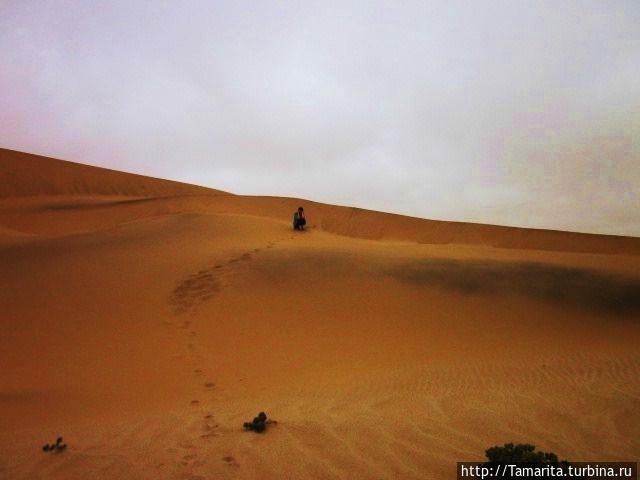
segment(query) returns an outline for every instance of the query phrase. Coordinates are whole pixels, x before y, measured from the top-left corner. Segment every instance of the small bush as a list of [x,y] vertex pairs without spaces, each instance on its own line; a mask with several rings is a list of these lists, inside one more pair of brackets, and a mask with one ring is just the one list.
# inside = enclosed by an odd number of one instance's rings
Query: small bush
[[261,433],[265,431],[267,423],[271,421],[267,420],[267,416],[264,412],[260,412],[257,417],[254,418],[252,422],[246,422],[242,425],[246,430],[253,431],[257,433]]
[[58,453],[64,451],[67,447],[66,443],[61,443],[63,442],[63,438],[62,437],[58,437],[56,443],[49,444],[45,444],[42,448],[43,453],[44,452],[54,452]]
[[[570,465],[568,461],[564,460],[560,461],[555,453],[549,452],[536,451],[535,445],[506,443],[502,446],[495,446],[486,450],[485,453],[488,461],[483,464],[491,468],[495,472],[495,467],[501,466],[512,465],[520,467],[543,467],[547,466],[553,468],[558,467],[564,470]],[[497,474],[500,478],[505,480],[518,478],[503,470],[501,475]]]
[[535,466],[542,466],[546,465],[557,466],[566,466],[570,464],[565,460],[560,461],[555,453],[538,451],[535,450],[535,445],[506,443],[502,447],[496,446],[489,448],[484,452],[488,460],[487,465],[524,464]]

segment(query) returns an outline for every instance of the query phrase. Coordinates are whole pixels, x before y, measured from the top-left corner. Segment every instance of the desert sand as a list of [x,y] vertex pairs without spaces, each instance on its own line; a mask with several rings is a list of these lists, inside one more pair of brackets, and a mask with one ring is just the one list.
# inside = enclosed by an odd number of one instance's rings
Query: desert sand
[[[571,460],[639,460],[640,447],[640,239],[426,220],[288,198],[244,196],[0,149],[0,475],[1,479],[446,479],[454,477],[457,460],[483,460],[485,448],[507,442],[527,442]],[[275,421],[263,435],[243,431],[241,425],[263,410]],[[302,204],[310,221],[306,232],[293,232],[290,215]],[[69,448],[62,453],[43,453],[40,447],[62,435]]]

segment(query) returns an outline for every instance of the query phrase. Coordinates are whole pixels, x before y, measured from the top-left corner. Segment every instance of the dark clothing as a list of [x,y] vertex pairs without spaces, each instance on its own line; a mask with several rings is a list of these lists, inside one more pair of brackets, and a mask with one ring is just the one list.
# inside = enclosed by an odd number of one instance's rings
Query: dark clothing
[[296,230],[303,230],[305,225],[306,225],[306,220],[304,216],[304,213],[296,212],[295,211],[293,218],[293,228]]

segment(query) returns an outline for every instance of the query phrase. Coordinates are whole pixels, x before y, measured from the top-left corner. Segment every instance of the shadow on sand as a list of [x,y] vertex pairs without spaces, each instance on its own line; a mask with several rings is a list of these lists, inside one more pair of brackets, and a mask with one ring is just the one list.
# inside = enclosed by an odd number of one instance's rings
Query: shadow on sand
[[394,269],[390,274],[400,281],[427,286],[438,286],[468,294],[519,294],[556,303],[570,304],[613,314],[628,314],[640,312],[640,279],[610,274],[593,270],[530,262],[510,262],[440,259],[432,259],[422,262],[409,264],[400,269]]

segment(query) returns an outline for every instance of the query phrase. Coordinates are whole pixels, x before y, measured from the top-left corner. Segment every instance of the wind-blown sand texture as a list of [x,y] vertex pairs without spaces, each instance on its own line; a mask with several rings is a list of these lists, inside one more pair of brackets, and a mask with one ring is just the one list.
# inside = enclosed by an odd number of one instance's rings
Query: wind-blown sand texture
[[[456,460],[482,460],[485,448],[507,442],[527,442],[571,460],[639,460],[640,451],[640,239],[425,220],[286,198],[241,196],[0,149],[0,366],[0,478],[5,479],[368,479],[454,478]],[[243,431],[241,425],[263,409],[276,422],[263,435]],[[302,203],[311,224],[306,232],[291,231],[291,213]],[[41,446],[62,435],[69,448],[60,454],[43,453]]]

